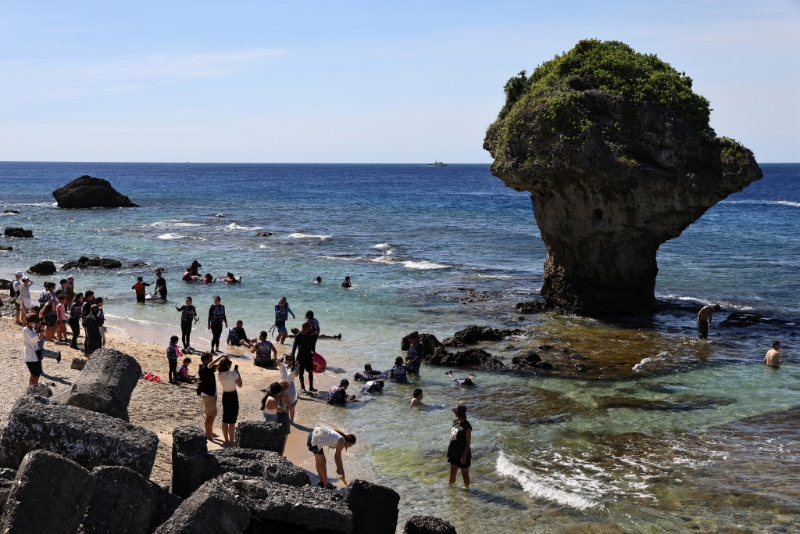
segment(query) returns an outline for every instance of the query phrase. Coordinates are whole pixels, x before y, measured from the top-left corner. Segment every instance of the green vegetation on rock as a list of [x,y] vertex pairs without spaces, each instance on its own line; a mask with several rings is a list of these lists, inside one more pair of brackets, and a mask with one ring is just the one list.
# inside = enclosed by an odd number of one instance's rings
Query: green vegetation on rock
[[506,102],[499,115],[501,121],[514,109],[520,107],[533,111],[545,111],[551,121],[554,132],[559,129],[564,140],[573,140],[588,127],[589,123],[579,95],[584,91],[595,89],[622,96],[635,104],[644,101],[660,106],[675,113],[690,125],[709,138],[715,135],[709,124],[710,109],[708,100],[692,91],[692,79],[652,54],[640,54],[626,44],[616,41],[581,40],[573,49],[537,67],[529,78],[524,70],[505,84]]

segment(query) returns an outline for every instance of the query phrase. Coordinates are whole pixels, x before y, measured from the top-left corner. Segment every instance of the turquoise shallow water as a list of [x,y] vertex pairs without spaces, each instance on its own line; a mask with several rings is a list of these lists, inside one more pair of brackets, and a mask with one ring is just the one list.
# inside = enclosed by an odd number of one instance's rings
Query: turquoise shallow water
[[[399,353],[399,338],[417,328],[442,338],[472,323],[525,328],[528,335],[484,347],[505,358],[545,343],[571,348],[584,355],[601,379],[568,379],[477,373],[478,388],[454,389],[441,368],[424,367],[418,384],[390,386],[383,396],[346,410],[329,410],[326,421],[360,433],[359,453],[346,459],[376,481],[396,487],[403,497],[402,514],[429,513],[448,518],[463,532],[550,531],[643,531],[799,529],[800,497],[797,487],[800,378],[794,353],[797,325],[713,330],[710,344],[696,342],[692,311],[676,310],[621,324],[543,314],[518,318],[512,304],[535,297],[541,281],[544,251],[527,196],[504,187],[483,165],[455,165],[441,169],[409,165],[197,165],[0,163],[0,209],[19,209],[21,214],[2,216],[3,224],[34,229],[35,240],[10,240],[16,250],[0,253],[0,277],[48,258],[59,264],[92,254],[117,258],[127,266],[118,271],[76,272],[79,289],[93,288],[106,298],[111,327],[162,342],[177,329],[178,315],[170,305],[136,306],[130,287],[138,274],[152,280],[154,267],[165,267],[172,303],[191,293],[201,311],[220,293],[231,320],[242,319],[250,336],[272,325],[274,303],[284,294],[298,317],[313,308],[326,334],[342,333],[346,342],[320,341],[320,352],[350,375],[366,362],[385,369]],[[799,285],[800,165],[765,165],[765,179],[715,207],[659,252],[658,295],[675,303],[720,302],[727,310],[750,310],[791,321],[800,316]],[[62,211],[54,207],[50,191],[84,173],[106,178],[143,207],[138,209]],[[473,485],[469,491],[446,488],[444,454],[451,416],[447,407],[458,400],[467,402],[475,431]],[[217,277],[231,270],[245,279],[239,286],[184,284],[178,280],[186,265],[196,258]],[[775,337],[783,339],[788,364],[775,373],[760,364],[764,351]],[[410,412],[406,406],[413,386],[423,387],[429,409]],[[345,274],[354,279],[351,291],[338,287]],[[204,347],[208,334],[197,332],[194,345]],[[146,267],[126,267],[133,261],[146,261]],[[258,231],[274,232],[272,237],[256,237]],[[319,274],[321,287],[309,282]]]

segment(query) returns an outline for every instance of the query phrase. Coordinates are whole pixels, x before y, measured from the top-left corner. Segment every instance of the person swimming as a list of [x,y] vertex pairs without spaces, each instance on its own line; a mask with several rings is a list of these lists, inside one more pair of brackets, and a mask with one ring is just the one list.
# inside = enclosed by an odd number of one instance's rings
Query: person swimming
[[412,398],[410,403],[410,407],[420,407],[425,406],[422,401],[423,397],[423,391],[421,388],[417,388],[413,391]]
[[476,384],[474,375],[470,375],[466,378],[458,378],[454,377],[452,371],[449,371],[447,374],[451,380],[460,386],[464,386],[468,387],[475,386]]
[[382,393],[384,388],[385,383],[384,380],[368,380],[362,388],[362,392],[366,394]]
[[224,281],[222,282],[229,284],[238,283],[240,280],[236,278],[234,274],[231,272],[227,272],[226,274],[226,278],[222,280]]
[[211,274],[209,273],[208,273],[203,277],[202,282],[207,284],[209,283],[213,283],[215,280]]
[[314,281],[312,281],[312,284],[319,285],[322,283],[322,278],[319,276],[318,275]]

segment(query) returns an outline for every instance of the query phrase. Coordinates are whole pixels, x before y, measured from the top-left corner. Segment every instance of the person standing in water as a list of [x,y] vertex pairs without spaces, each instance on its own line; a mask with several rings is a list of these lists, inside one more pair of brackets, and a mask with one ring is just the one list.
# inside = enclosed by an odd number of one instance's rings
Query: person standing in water
[[289,307],[286,297],[285,296],[280,298],[279,302],[275,307],[275,326],[278,332],[276,339],[276,343],[283,344],[288,336],[288,331],[285,324],[289,314],[291,314],[294,320],[296,317]]
[[208,330],[212,330],[211,354],[214,354],[219,351],[219,346],[220,338],[224,324],[227,329],[228,324],[225,311],[225,307],[221,304],[221,296],[214,296],[214,304],[209,308],[208,323]]
[[346,276],[344,280],[341,285],[342,288],[351,288],[352,286],[351,281],[349,276]]
[[[132,287],[132,289],[135,290],[137,303],[145,303],[146,291],[145,287],[151,285],[143,281],[143,277],[137,277],[137,281]],[[87,294],[88,297],[88,291]]]
[[166,281],[162,275],[162,271],[158,270],[156,273],[157,278],[155,283],[155,287],[153,291],[153,295],[159,295],[162,300],[167,301],[167,288]]
[[463,404],[459,403],[452,409],[456,417],[451,429],[450,438],[447,454],[447,459],[450,465],[449,482],[450,486],[455,483],[458,470],[461,470],[462,475],[465,487],[469,487],[470,481],[469,470],[471,463],[471,439],[472,427],[466,418],[467,407]]
[[413,332],[409,337],[409,346],[405,360],[408,373],[419,375],[419,371],[423,356],[424,356],[424,345],[420,340],[419,334],[417,332]]
[[781,348],[781,345],[779,341],[775,341],[772,346],[772,349],[768,350],[764,358],[764,364],[771,367],[779,368],[783,361],[779,356],[779,352]]
[[707,339],[709,330],[711,326],[713,314],[721,310],[719,303],[714,305],[708,305],[701,308],[697,315],[697,322],[699,337],[701,339]]
[[176,305],[175,307],[177,311],[181,312],[181,318],[180,322],[181,326],[183,349],[186,350],[190,348],[190,339],[193,323],[197,315],[195,307],[192,304],[192,297],[186,297],[184,306],[179,307]]
[[340,430],[321,426],[315,427],[308,437],[307,444],[309,451],[313,453],[315,458],[316,468],[319,479],[318,486],[334,490],[334,486],[328,482],[327,471],[327,464],[324,452],[324,447],[335,449],[334,458],[337,467],[336,472],[344,480],[345,474],[341,457],[342,450],[348,449],[356,443],[356,437],[352,434],[346,434]]
[[304,373],[307,372],[309,381],[309,392],[314,393],[319,391],[313,387],[313,358],[312,354],[313,338],[310,332],[312,327],[307,323],[303,323],[301,332],[295,336],[294,343],[291,353],[298,365],[299,369],[299,376],[302,392],[306,393],[304,377]]

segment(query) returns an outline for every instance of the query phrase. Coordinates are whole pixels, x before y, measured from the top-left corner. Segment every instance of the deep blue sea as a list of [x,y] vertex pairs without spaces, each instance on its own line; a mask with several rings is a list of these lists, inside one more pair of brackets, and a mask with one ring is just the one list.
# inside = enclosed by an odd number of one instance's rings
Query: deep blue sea
[[[164,344],[180,319],[171,305],[136,306],[131,286],[138,275],[153,282],[155,268],[164,268],[173,304],[190,294],[201,311],[219,294],[231,320],[242,319],[250,336],[273,325],[273,304],[286,295],[299,323],[306,310],[314,310],[326,334],[342,333],[344,340],[319,345],[331,364],[351,374],[368,362],[386,369],[399,354],[400,338],[412,330],[431,332],[441,339],[470,324],[526,328],[528,334],[486,349],[507,358],[544,343],[570,347],[593,358],[591,365],[625,355],[630,373],[617,379],[530,377],[478,372],[478,387],[468,391],[452,387],[441,368],[424,367],[417,384],[391,387],[384,396],[352,409],[333,411],[328,422],[360,432],[359,472],[401,491],[403,516],[421,513],[444,516],[464,532],[552,531],[629,532],[760,530],[771,524],[789,531],[800,529],[800,491],[796,482],[800,450],[800,358],[796,357],[800,294],[800,164],[763,164],[764,178],[720,203],[659,251],[658,297],[687,307],[627,324],[545,314],[519,316],[513,304],[537,297],[545,254],[528,195],[507,188],[482,165],[362,165],[47,163],[0,162],[0,210],[19,209],[21,214],[0,216],[1,224],[34,230],[34,240],[0,239],[15,250],[0,253],[0,278],[47,258],[59,265],[84,255],[116,258],[126,266],[119,270],[75,272],[78,291],[91,288],[107,299],[106,312],[111,329]],[[461,399],[469,403],[474,435],[473,485],[469,491],[447,489],[444,459],[451,416],[445,407]],[[142,207],[137,209],[60,210],[50,192],[83,174],[104,178]],[[791,323],[777,327],[713,328],[710,342],[697,343],[692,307],[705,302],[720,302],[725,312],[750,311]],[[240,285],[181,283],[180,276],[194,258],[217,278],[230,271],[244,278]],[[783,340],[786,365],[774,373],[760,365],[765,351],[775,337]],[[412,387],[422,387],[431,409],[410,413],[407,406]],[[648,401],[647,408],[609,405],[608,398]],[[199,331],[193,344],[203,349],[209,338]],[[339,288],[344,275],[352,277],[353,289]]]

